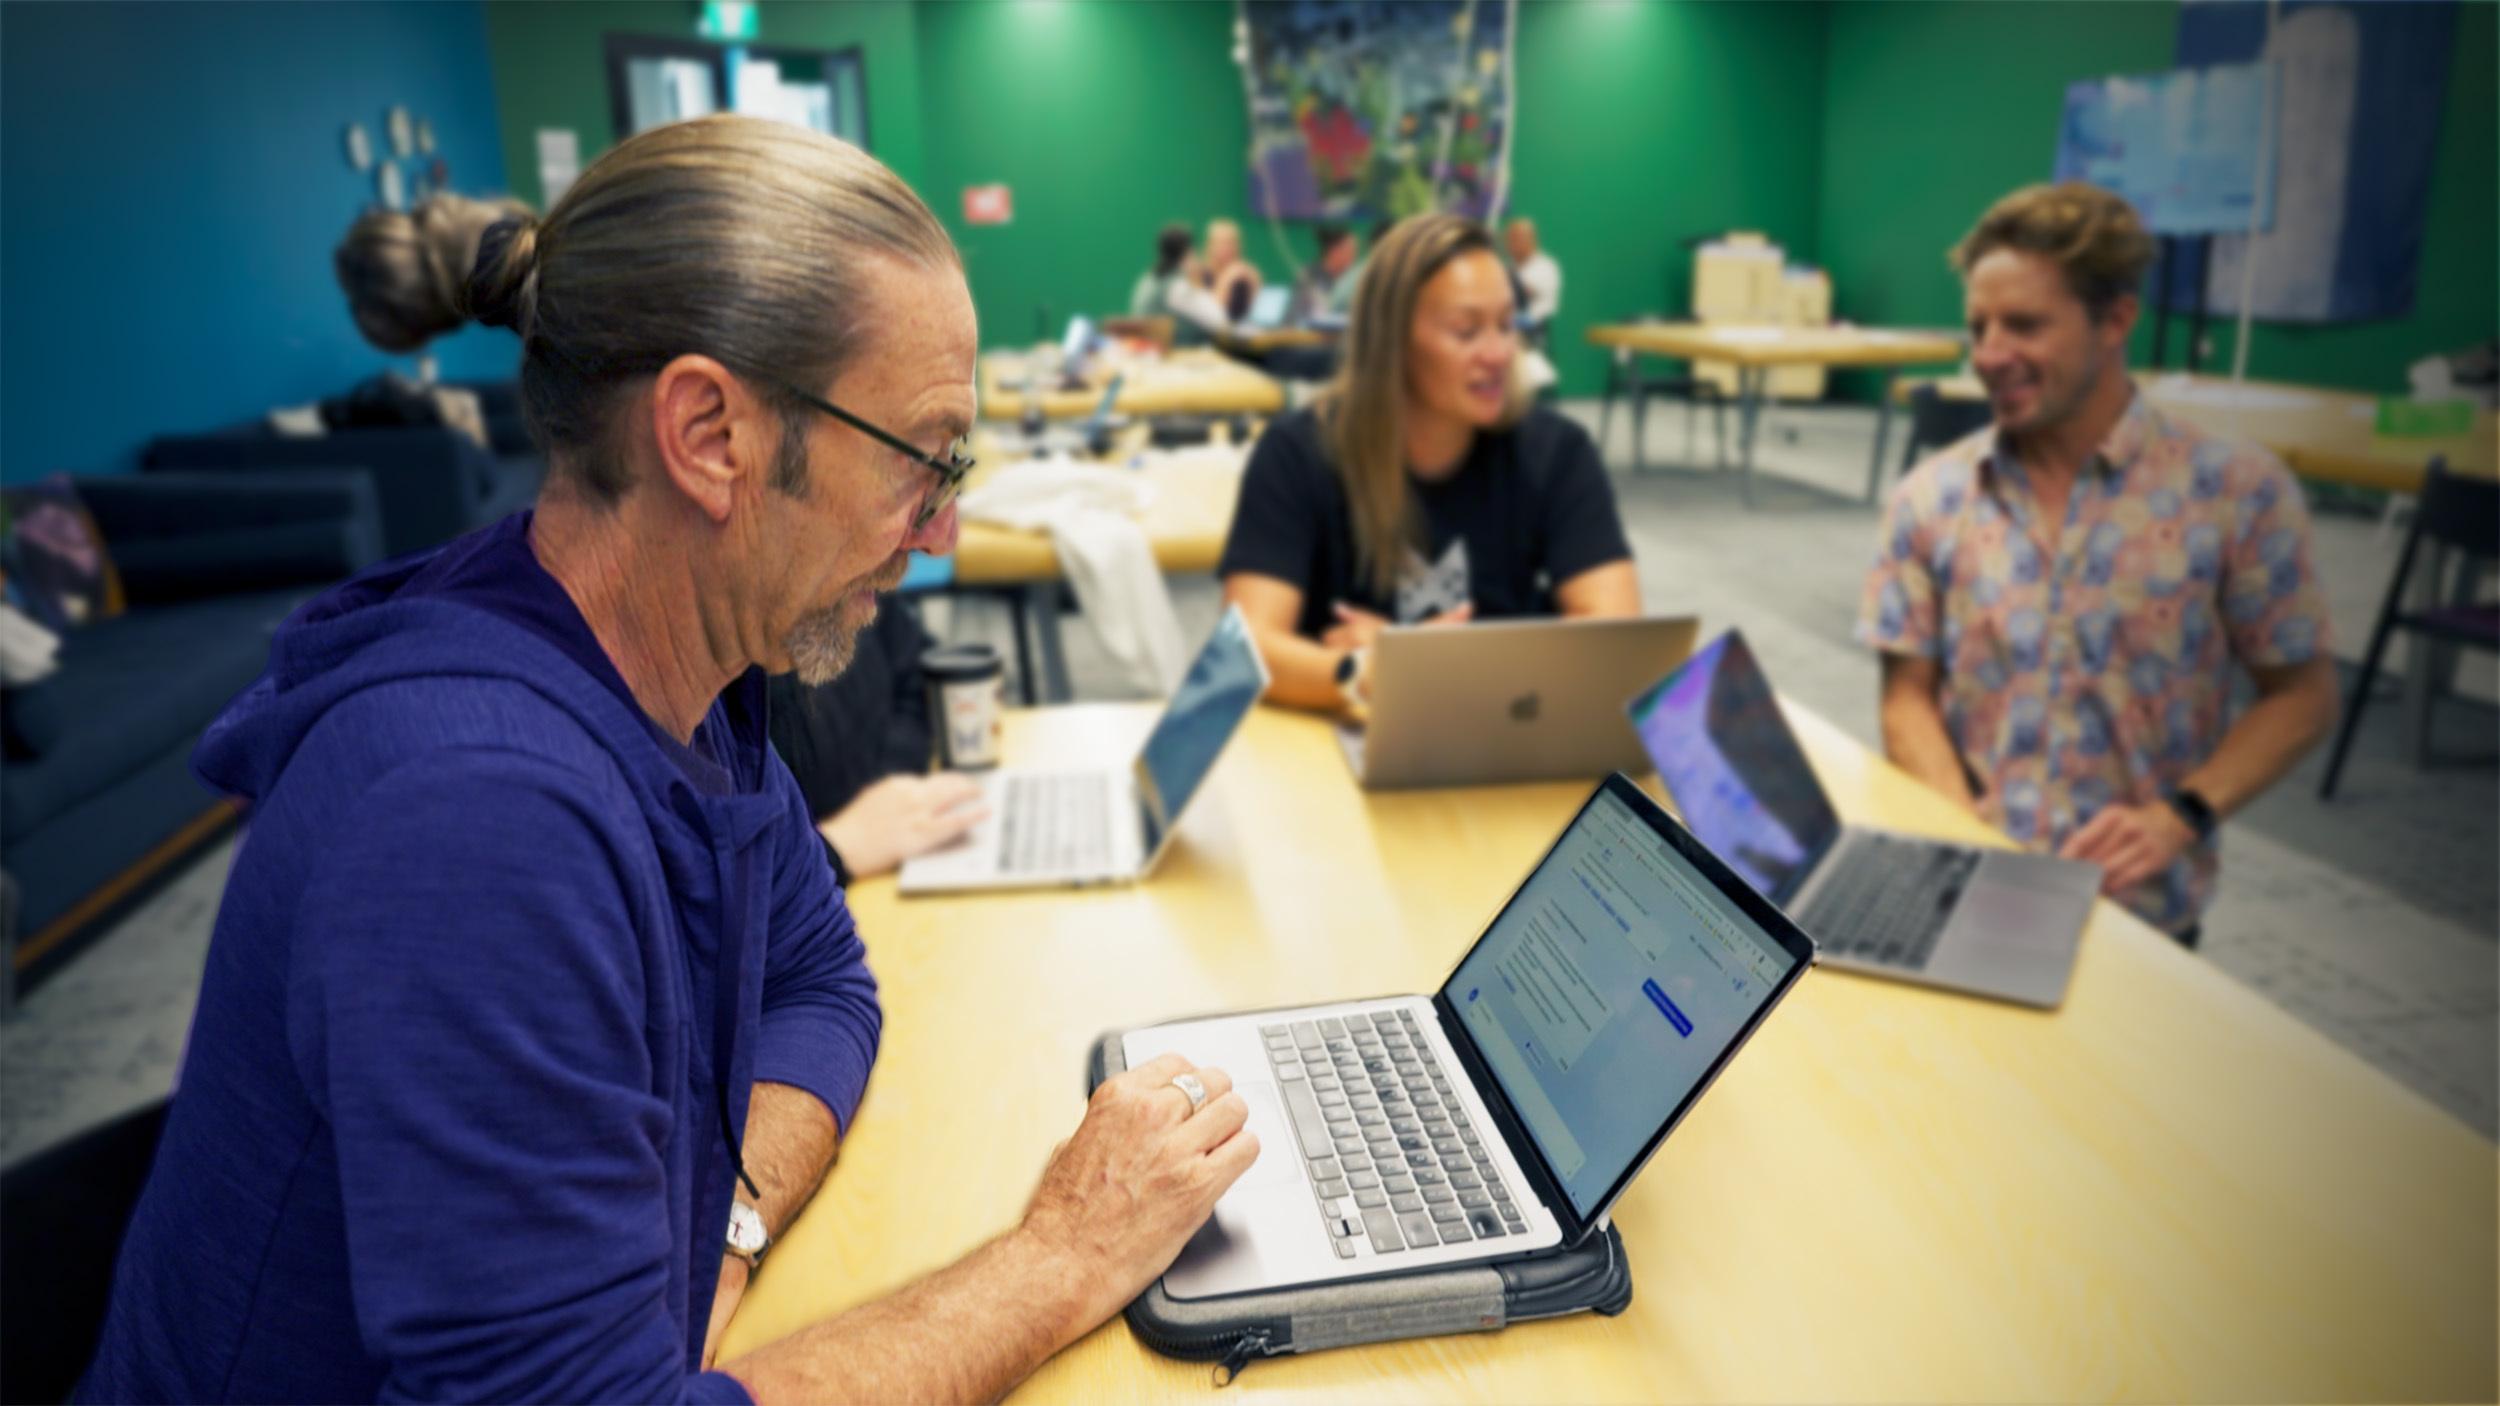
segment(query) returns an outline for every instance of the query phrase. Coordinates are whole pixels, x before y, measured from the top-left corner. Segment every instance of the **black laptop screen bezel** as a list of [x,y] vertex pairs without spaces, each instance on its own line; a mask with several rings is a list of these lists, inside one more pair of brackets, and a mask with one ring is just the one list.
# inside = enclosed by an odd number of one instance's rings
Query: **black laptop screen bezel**
[[[1793,751],[1795,762],[1821,802],[1828,823],[1820,840],[1808,846],[1802,858],[1790,869],[1787,877],[1767,896],[1776,906],[1787,907],[1844,837],[1847,828],[1783,714],[1779,712],[1774,694],[1774,723]],[[1768,679],[1740,630],[1730,628],[1719,637],[1694,650],[1683,663],[1625,705],[1626,716],[1659,775],[1661,785],[1673,800],[1673,790],[1664,767],[1642,729],[1644,716],[1673,684],[1717,650],[1738,658],[1769,692]]]
[[[1565,1244],[1577,1243],[1591,1232],[1723,1070],[1818,957],[1815,942],[1773,903],[1727,866],[1639,786],[1619,772],[1608,776],[1585,800],[1430,998],[1443,1028],[1542,1201],[1562,1226]],[[1529,885],[1602,795],[1618,799],[1695,868],[1714,889],[1728,896],[1794,963],[1684,1098],[1663,1121],[1585,1216],[1581,1215],[1460,1014],[1451,994],[1458,971],[1503,921]]]

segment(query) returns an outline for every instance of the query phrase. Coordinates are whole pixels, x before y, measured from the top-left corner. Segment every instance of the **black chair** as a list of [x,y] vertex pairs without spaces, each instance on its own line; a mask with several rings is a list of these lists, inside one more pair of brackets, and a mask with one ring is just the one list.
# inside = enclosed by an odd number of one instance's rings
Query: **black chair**
[[161,1100],[27,1161],[0,1177],[0,1401],[55,1402],[66,1400],[95,1353],[107,1307],[118,1248],[146,1180],[169,1104]]
[[1905,475],[1925,454],[1949,445],[1989,425],[1993,415],[1987,401],[1947,398],[1935,383],[1914,386],[1910,396],[1910,422],[1900,469]]
[[1682,399],[1687,405],[1687,462],[1695,457],[1697,432],[1695,421],[1700,406],[1708,404],[1713,412],[1718,468],[1727,468],[1726,396],[1715,383],[1686,371],[1681,373],[1644,371],[1644,358],[1627,348],[1618,348],[1610,364],[1597,435],[1601,449],[1605,442],[1617,399],[1628,399],[1633,421],[1635,471],[1645,468],[1645,420],[1648,401],[1655,396]]
[[[2485,566],[2500,557],[2500,481],[2449,474],[2442,460],[2431,461],[2413,519],[2342,718],[2320,787],[2320,798],[2330,800],[2371,691],[2390,635],[2399,628],[2416,636],[2407,667],[2420,687],[2436,687],[2440,669],[2433,655],[2448,646],[2463,645],[2500,651],[2500,604],[2473,599]],[[2434,566],[2424,606],[2408,609],[2406,599],[2420,550],[2426,541],[2432,546]],[[2441,600],[2447,576],[2445,559],[2451,550],[2462,555],[2459,600]]]

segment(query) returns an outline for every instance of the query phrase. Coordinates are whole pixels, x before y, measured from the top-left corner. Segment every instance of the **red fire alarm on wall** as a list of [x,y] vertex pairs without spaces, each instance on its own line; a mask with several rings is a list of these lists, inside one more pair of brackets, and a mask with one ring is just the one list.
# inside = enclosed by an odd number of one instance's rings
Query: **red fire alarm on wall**
[[1003,183],[965,187],[963,194],[963,217],[967,225],[1005,225],[1012,221],[1012,200],[1010,188]]

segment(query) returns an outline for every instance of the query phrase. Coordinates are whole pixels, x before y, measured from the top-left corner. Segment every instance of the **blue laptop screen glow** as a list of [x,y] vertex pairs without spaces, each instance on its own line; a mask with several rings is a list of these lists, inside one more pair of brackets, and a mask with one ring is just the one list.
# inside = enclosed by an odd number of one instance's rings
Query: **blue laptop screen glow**
[[1265,689],[1266,676],[1248,629],[1237,609],[1230,609],[1218,622],[1212,635],[1192,663],[1142,750],[1137,770],[1145,822],[1145,853],[1153,853],[1205,778],[1234,732]]
[[1742,636],[1730,631],[1703,649],[1631,707],[1632,722],[1678,811],[1693,833],[1756,890],[1778,902],[1786,902],[1842,828]]
[[1443,989],[1579,1214],[1589,1215],[1765,1004],[1797,962],[1622,800],[1602,791],[1582,813]]

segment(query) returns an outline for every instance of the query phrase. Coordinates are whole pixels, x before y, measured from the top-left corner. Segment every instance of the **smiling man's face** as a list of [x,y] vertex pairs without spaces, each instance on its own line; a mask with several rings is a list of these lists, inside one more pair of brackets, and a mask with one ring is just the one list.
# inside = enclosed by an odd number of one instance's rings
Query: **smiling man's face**
[[1999,247],[1972,264],[1965,285],[1966,326],[1971,339],[1973,370],[1985,385],[1999,431],[2017,436],[2052,429],[2079,413],[2106,374],[2123,374],[2127,338],[2134,321],[2134,297],[2125,295],[2097,319],[2069,286],[2059,266],[2046,255]]

